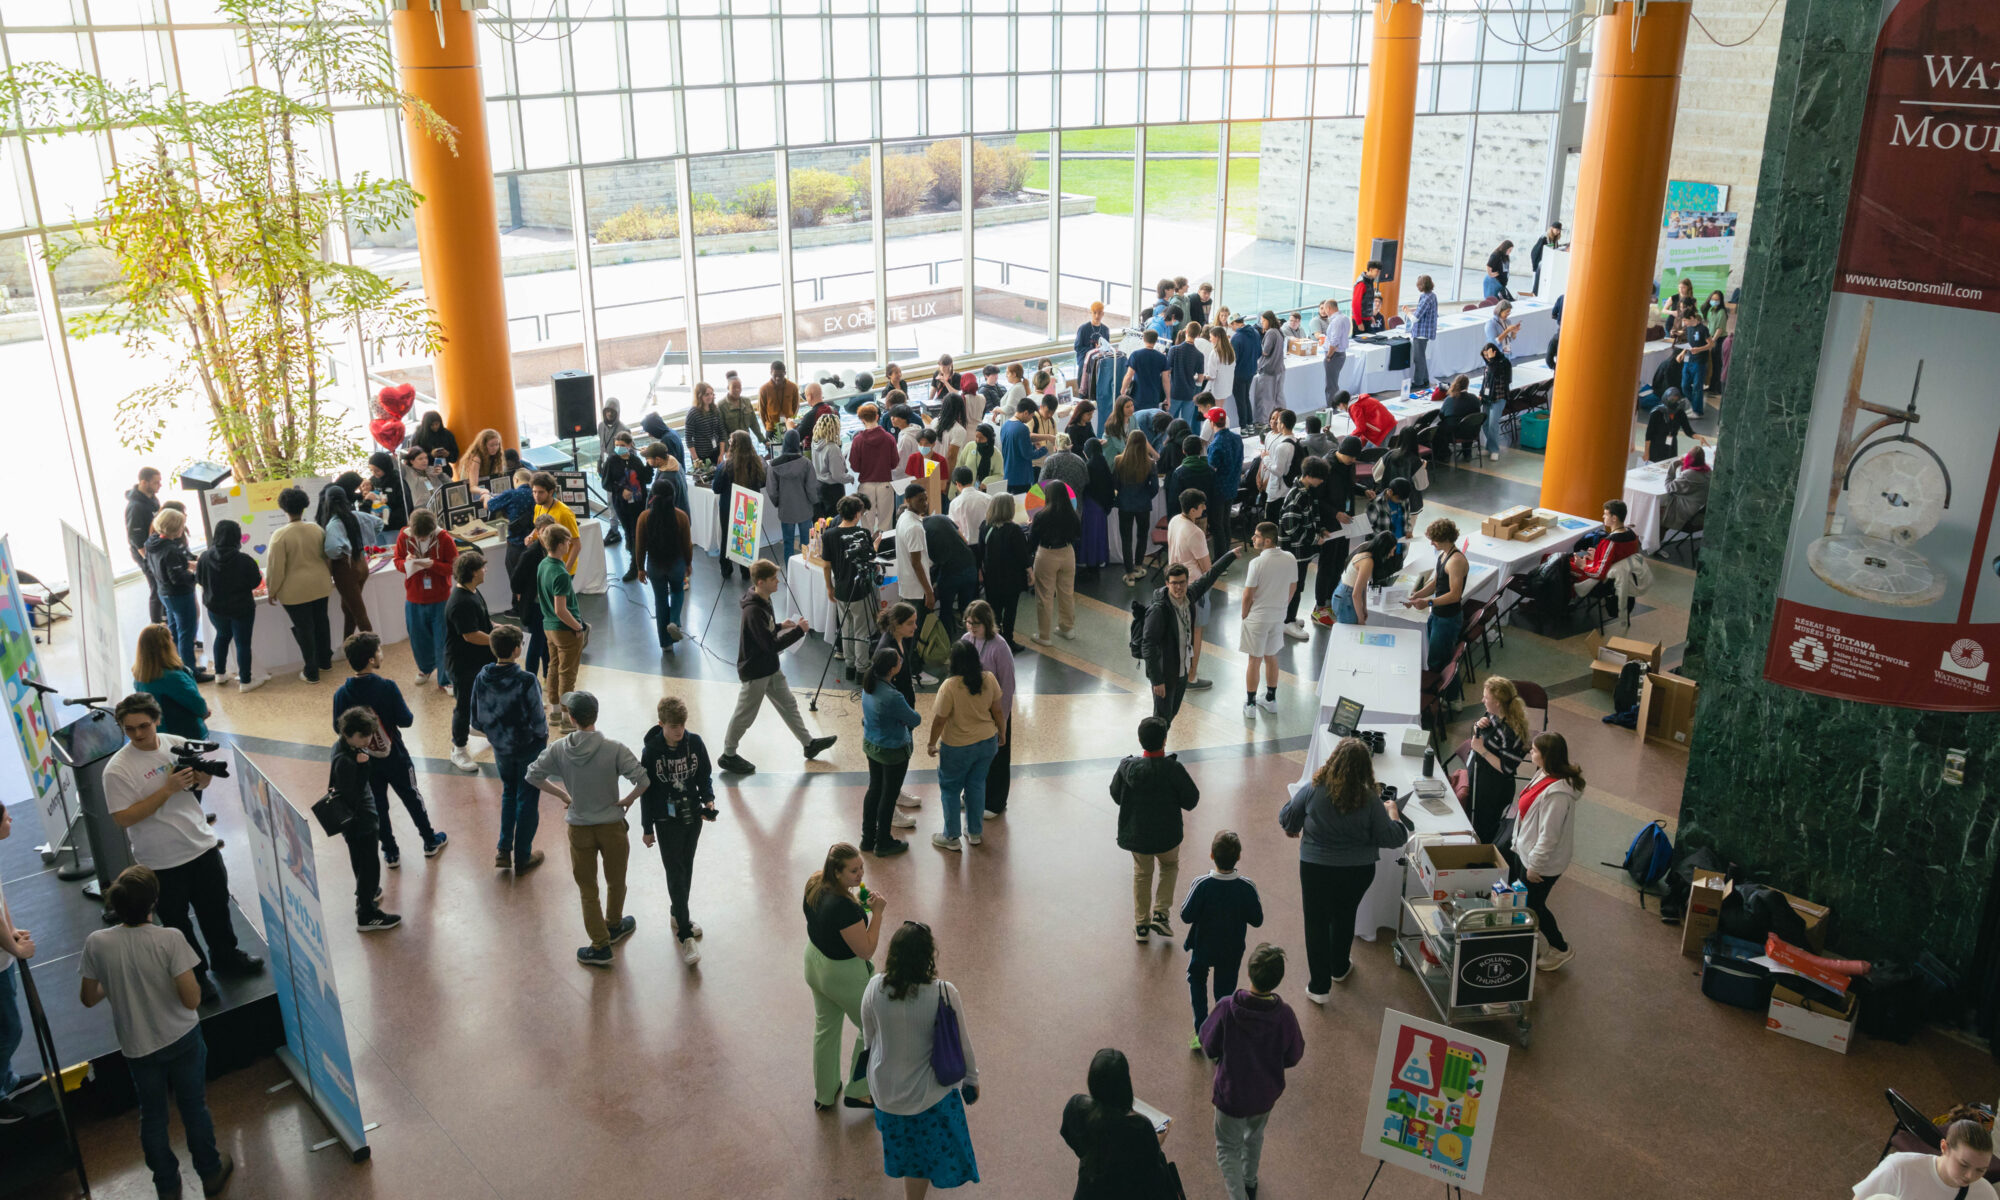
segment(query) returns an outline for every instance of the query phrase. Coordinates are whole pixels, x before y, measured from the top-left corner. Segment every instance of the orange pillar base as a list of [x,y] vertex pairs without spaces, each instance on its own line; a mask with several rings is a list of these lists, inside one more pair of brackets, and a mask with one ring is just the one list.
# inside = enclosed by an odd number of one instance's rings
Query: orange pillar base
[[435,358],[436,393],[446,422],[463,448],[470,450],[478,430],[497,429],[507,447],[519,445],[484,98],[478,70],[473,14],[452,2],[442,5],[443,43],[439,39],[438,14],[423,4],[392,12],[392,29],[404,89],[425,101],[456,129],[456,148],[441,142],[405,118],[412,183],[423,198],[414,213],[426,296],[442,327],[443,343]]
[[[1353,275],[1359,278],[1370,260],[1373,238],[1393,239],[1398,243],[1398,260],[1407,257],[1403,247],[1409,189],[1423,5],[1415,0],[1377,0],[1369,72],[1369,95],[1365,117],[1359,180]],[[1387,280],[1380,285],[1380,310],[1385,318],[1396,314],[1400,282]]]
[[1653,0],[1640,20],[1630,0],[1620,0],[1613,15],[1598,20],[1575,216],[1576,229],[1541,491],[1541,506],[1594,519],[1605,501],[1620,497],[1634,434],[1634,404],[1658,246],[1690,7],[1681,0]]

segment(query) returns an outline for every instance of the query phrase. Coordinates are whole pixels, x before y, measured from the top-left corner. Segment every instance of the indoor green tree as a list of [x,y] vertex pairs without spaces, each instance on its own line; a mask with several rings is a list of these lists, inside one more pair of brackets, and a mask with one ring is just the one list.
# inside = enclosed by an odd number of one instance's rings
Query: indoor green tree
[[343,226],[358,234],[391,229],[405,221],[420,198],[406,181],[357,175],[346,183],[319,169],[314,154],[338,104],[384,104],[411,114],[420,133],[455,146],[455,130],[424,102],[399,88],[375,3],[365,0],[221,0],[250,55],[255,81],[208,102],[159,85],[116,84],[52,62],[23,62],[0,74],[0,109],[30,140],[118,128],[120,156],[93,224],[48,246],[52,264],[85,251],[107,252],[118,273],[98,304],[71,313],[68,327],[79,338],[114,334],[132,351],[172,363],[167,377],[125,396],[119,409],[122,438],[141,451],[153,447],[166,423],[206,413],[213,446],[242,482],[289,478],[352,461],[360,445],[349,407],[339,403],[329,371],[332,347],[357,332],[368,343],[406,353],[434,352],[441,332],[425,301],[375,273],[329,257],[327,234]]

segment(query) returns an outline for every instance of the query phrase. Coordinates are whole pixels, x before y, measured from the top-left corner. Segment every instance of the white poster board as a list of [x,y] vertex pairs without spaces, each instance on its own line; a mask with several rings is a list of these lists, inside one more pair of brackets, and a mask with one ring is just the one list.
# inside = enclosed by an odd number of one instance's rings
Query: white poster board
[[1362,1154],[1470,1192],[1482,1192],[1509,1050],[1504,1044],[1392,1010],[1386,1010],[1364,1118]]
[[273,480],[247,484],[235,483],[203,493],[211,527],[222,520],[233,520],[242,528],[243,540],[242,549],[262,567],[266,566],[268,545],[272,535],[290,520],[277,505],[277,497],[285,488],[297,486],[306,492],[308,499],[307,520],[315,510],[319,494],[329,481],[318,477],[303,477],[295,479]]
[[724,532],[724,552],[727,559],[747,567],[757,560],[761,534],[761,519],[764,502],[763,494],[740,485],[732,485],[727,525]]
[[93,541],[63,521],[61,527],[71,591],[70,600],[80,632],[85,692],[115,701],[129,690],[129,671],[124,669],[116,606],[113,566],[108,554]]

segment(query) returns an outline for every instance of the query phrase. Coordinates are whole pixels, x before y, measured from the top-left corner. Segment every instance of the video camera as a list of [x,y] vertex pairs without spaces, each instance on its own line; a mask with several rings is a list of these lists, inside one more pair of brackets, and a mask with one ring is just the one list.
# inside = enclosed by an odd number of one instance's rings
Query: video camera
[[202,757],[220,750],[216,742],[188,740],[173,748],[176,770],[186,769],[195,771],[211,778],[228,778],[230,774],[229,763],[224,759]]

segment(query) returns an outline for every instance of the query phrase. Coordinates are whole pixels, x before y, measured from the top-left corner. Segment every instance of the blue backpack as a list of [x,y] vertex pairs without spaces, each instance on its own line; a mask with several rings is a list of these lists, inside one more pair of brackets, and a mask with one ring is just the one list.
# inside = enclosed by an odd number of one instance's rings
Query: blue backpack
[[1641,890],[1641,904],[1644,905],[1644,890],[1664,879],[1672,867],[1674,846],[1665,830],[1663,821],[1656,820],[1641,828],[1632,839],[1622,863],[1605,863],[1609,865],[1621,867]]

